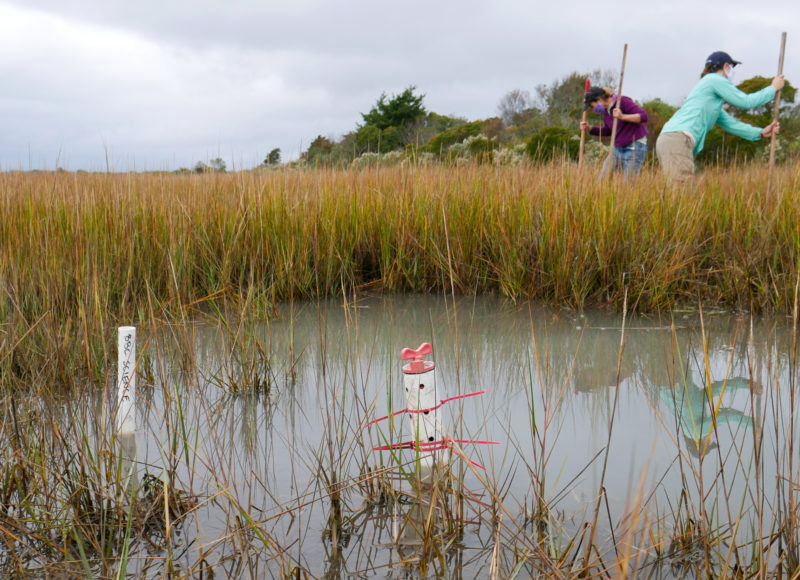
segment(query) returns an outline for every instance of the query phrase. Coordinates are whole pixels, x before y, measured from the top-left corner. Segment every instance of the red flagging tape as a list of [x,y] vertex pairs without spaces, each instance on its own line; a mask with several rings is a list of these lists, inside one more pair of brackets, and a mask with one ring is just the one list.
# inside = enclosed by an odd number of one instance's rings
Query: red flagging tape
[[416,410],[407,408],[394,412],[389,415],[375,419],[367,423],[364,428],[366,428],[376,423],[387,419],[391,416],[407,413],[415,413],[413,414],[423,413],[438,409],[446,403],[453,400],[466,398],[479,395],[486,393],[490,389],[485,389],[485,390],[477,392],[460,395],[458,395],[444,399],[437,405],[433,407],[424,409],[416,409]]

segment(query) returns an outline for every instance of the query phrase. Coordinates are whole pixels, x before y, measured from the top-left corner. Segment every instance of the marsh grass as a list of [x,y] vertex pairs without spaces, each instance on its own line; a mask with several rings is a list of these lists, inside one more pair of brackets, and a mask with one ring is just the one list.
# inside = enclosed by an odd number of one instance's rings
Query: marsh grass
[[[180,320],[201,312],[220,315],[223,308],[236,308],[250,316],[267,317],[276,302],[347,294],[355,289],[412,292],[494,293],[575,308],[599,306],[621,310],[626,288],[630,312],[649,312],[698,303],[755,311],[789,311],[793,305],[800,244],[799,174],[789,166],[777,170],[772,193],[767,193],[767,173],[758,165],[708,171],[690,188],[671,187],[658,173],[647,172],[633,181],[617,176],[598,185],[592,174],[559,163],[541,167],[433,166],[301,171],[286,170],[209,175],[0,173],[0,383],[30,384],[40,378],[69,386],[88,377],[101,380],[110,357],[108,337],[117,325],[144,319],[151,311],[158,320]],[[250,381],[267,387],[269,366],[259,345],[249,345]]]
[[658,174],[646,173],[634,181],[616,177],[599,185],[591,175],[557,163],[546,167],[405,167],[342,171],[278,171],[190,176],[122,174],[0,173],[0,208],[4,217],[0,235],[2,295],[0,314],[5,320],[16,311],[31,323],[47,312],[61,320],[68,315],[83,323],[112,315],[132,317],[143,312],[150,296],[156,309],[174,310],[178,304],[212,303],[223,294],[259,309],[289,297],[318,298],[366,285],[399,292],[456,290],[463,293],[490,291],[580,308],[592,305],[622,306],[624,288],[629,290],[631,311],[650,311],[696,300],[755,310],[792,308],[797,267],[798,173],[787,166],[776,173],[776,193],[766,194],[766,173],[759,165],[706,172],[695,186],[685,189],[668,186]]
[[[756,166],[706,174],[693,189],[672,189],[653,173],[631,182],[615,178],[598,186],[591,176],[555,165],[541,169],[476,166],[263,173],[204,176],[1,174],[0,275],[0,381],[4,398],[0,479],[0,569],[11,575],[120,576],[275,575],[312,578],[320,570],[303,552],[322,543],[329,577],[395,567],[417,576],[447,575],[465,568],[493,578],[537,576],[792,576],[798,572],[800,533],[794,434],[797,343],[791,345],[790,402],[753,396],[753,409],[774,415],[776,449],[763,449],[763,433],[755,428],[750,442],[723,454],[716,421],[704,436],[709,448],[694,453],[682,443],[677,422],[671,426],[681,487],[677,498],[645,486],[649,473],[637,474],[624,509],[612,511],[603,479],[586,512],[565,513],[561,502],[591,463],[564,479],[551,477],[558,410],[567,394],[572,367],[557,379],[546,347],[531,322],[532,357],[525,364],[530,440],[510,439],[505,460],[484,472],[469,466],[456,448],[453,467],[429,484],[416,480],[413,458],[375,454],[371,447],[398,439],[393,427],[381,439],[362,428],[379,407],[393,408],[391,376],[378,395],[366,388],[376,353],[372,329],[359,327],[358,296],[364,290],[464,293],[493,292],[578,308],[594,305],[653,312],[685,303],[794,311],[797,324],[798,175],[787,167],[776,172],[776,195],[766,195],[766,175]],[[349,320],[347,336],[329,336],[320,306],[314,403],[321,408],[322,438],[311,450],[284,438],[295,475],[290,498],[271,487],[268,467],[256,463],[265,425],[274,423],[276,400],[297,388],[295,336],[284,351],[257,334],[255,320],[269,317],[276,301],[339,295]],[[125,460],[110,426],[114,325],[135,320],[147,330],[139,363],[144,425],[159,461]],[[198,322],[217,326],[222,355],[210,370],[195,332]],[[344,377],[330,375],[327,352],[333,343],[347,347]],[[750,376],[772,392],[782,386],[778,370],[751,368]],[[509,496],[509,482],[518,473],[531,480],[530,501]],[[326,511],[321,532],[303,519],[306,509]],[[477,527],[482,549],[467,551],[462,539]],[[617,405],[610,410],[608,444],[592,463],[608,457]],[[777,463],[777,481],[763,481],[763,461]],[[732,478],[746,481],[748,501],[732,494]],[[229,445],[236,429],[250,442],[239,450]],[[709,406],[719,406],[705,372]],[[402,545],[397,538],[414,533],[418,543]],[[221,416],[232,400],[241,414]],[[676,360],[684,358],[673,341],[667,349]],[[198,417],[209,423],[209,432],[199,433]],[[460,406],[454,433],[464,430]],[[709,368],[706,349],[697,366]],[[359,547],[365,535],[380,541]],[[619,393],[621,354],[615,379]],[[204,533],[211,521],[217,536]]]

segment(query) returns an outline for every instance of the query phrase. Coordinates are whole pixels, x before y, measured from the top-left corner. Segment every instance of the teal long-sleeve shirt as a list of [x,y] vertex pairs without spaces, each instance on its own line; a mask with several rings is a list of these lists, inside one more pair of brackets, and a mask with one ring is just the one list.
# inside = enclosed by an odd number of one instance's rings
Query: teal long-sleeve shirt
[[667,122],[661,132],[690,132],[695,140],[694,155],[698,154],[703,148],[707,132],[716,124],[726,131],[753,142],[761,137],[761,129],[739,121],[722,109],[723,101],[742,109],[751,109],[765,104],[775,98],[776,90],[771,85],[754,93],[748,94],[737,89],[730,80],[720,74],[710,73],[703,77],[690,93],[681,107]]
[[[697,441],[708,436],[712,427],[712,414],[708,399],[708,394],[704,387],[695,385],[690,380],[672,387],[659,387],[659,396],[666,405],[668,410],[679,419],[681,429],[685,437]],[[747,428],[752,428],[752,418],[746,415],[742,411],[720,405],[716,414],[717,425],[727,423],[733,426],[743,426]],[[716,381],[712,383],[712,395],[719,398],[724,390],[730,392],[749,389],[751,385],[750,379],[742,377],[732,377],[722,381]],[[719,404],[719,400],[715,400],[715,405]]]

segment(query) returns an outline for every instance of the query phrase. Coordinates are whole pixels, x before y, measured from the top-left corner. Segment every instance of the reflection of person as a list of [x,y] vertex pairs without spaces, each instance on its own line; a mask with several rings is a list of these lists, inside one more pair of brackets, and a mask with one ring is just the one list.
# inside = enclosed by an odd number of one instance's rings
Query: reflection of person
[[[709,434],[713,427],[711,411],[707,390],[687,380],[684,384],[671,387],[658,387],[660,399],[666,404],[668,410],[678,419],[683,437],[689,451],[696,456],[702,456],[717,445],[710,442]],[[760,394],[763,389],[759,384],[742,377],[737,377],[721,381],[716,381],[711,384],[715,407],[723,388],[727,393],[752,387],[754,394]],[[726,424],[753,428],[753,421],[751,417],[736,409],[720,406],[716,413],[716,425]]]
[[689,94],[684,103],[663,127],[656,143],[656,153],[666,177],[679,181],[686,181],[692,178],[695,171],[694,158],[703,148],[706,134],[716,124],[726,131],[748,140],[755,141],[778,133],[780,124],[776,121],[763,128],[755,127],[737,120],[721,108],[725,102],[742,109],[751,109],[769,103],[784,86],[784,75],[775,76],[771,85],[751,94],[740,91],[732,82],[735,66],[741,63],[732,59],[727,52],[717,51],[708,56],[699,82]]
[[613,128],[613,119],[617,118],[617,131],[615,138],[612,169],[620,168],[627,174],[637,173],[641,170],[646,157],[648,132],[644,124],[648,121],[647,113],[631,99],[625,96],[621,96],[619,109],[616,107],[617,95],[612,93],[609,89],[598,87],[592,87],[584,94],[584,109],[592,109],[603,117],[604,126],[592,126],[582,120],[580,126],[582,131],[589,131],[590,135],[601,136],[610,136]]
[[606,388],[619,386],[624,381],[633,375],[633,371],[630,365],[625,361],[621,361],[618,368],[617,358],[613,356],[603,358],[598,356],[588,364],[580,364],[584,361],[577,361],[573,372],[574,380],[574,393],[582,392],[587,393],[601,390]]

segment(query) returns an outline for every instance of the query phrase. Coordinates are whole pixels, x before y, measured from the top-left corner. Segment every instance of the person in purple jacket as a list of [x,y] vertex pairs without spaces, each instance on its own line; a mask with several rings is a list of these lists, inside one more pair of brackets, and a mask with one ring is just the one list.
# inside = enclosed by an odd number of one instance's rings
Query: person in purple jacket
[[617,118],[617,130],[615,138],[612,170],[620,167],[626,175],[639,173],[645,161],[647,150],[647,138],[648,132],[644,125],[648,119],[646,111],[640,107],[630,98],[622,95],[619,108],[615,107],[618,97],[608,89],[600,87],[591,87],[584,95],[584,109],[592,109],[603,117],[604,126],[592,126],[585,122],[581,122],[580,126],[582,131],[588,130],[591,135],[610,136],[612,132],[613,119]]

